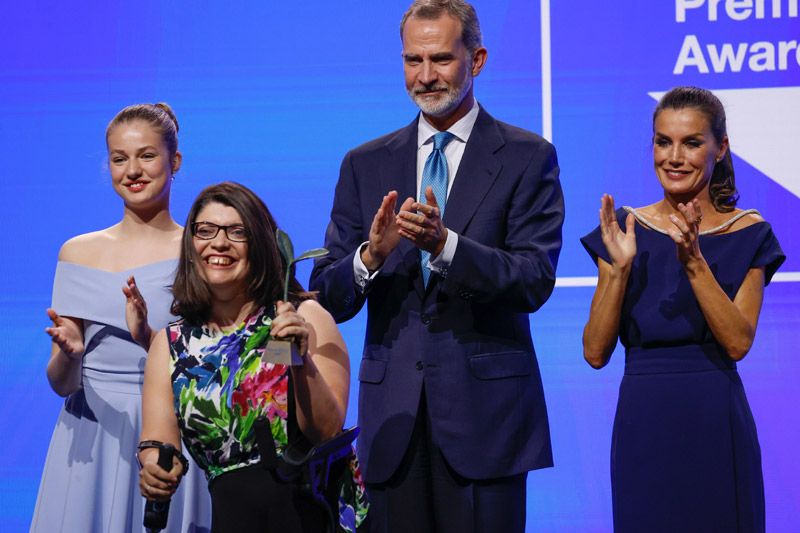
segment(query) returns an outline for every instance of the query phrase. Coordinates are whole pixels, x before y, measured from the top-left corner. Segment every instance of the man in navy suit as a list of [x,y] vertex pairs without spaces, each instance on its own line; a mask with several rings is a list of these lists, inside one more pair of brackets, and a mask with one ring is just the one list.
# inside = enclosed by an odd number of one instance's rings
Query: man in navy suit
[[554,285],[564,211],[555,148],[537,135],[495,120],[474,100],[472,83],[487,61],[474,8],[461,0],[416,0],[405,14],[401,26],[406,90],[422,112],[410,125],[351,150],[344,158],[325,241],[331,255],[317,260],[309,284],[338,322],[350,319],[368,302],[368,320],[359,378],[359,453],[371,503],[370,518],[374,530],[400,532],[524,532],[527,471],[553,465],[543,389],[531,338],[528,315],[546,302]]

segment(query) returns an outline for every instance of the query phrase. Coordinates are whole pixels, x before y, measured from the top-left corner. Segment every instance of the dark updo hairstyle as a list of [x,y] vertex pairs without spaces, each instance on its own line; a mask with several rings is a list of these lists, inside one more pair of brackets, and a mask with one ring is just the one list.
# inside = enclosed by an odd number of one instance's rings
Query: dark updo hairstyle
[[[172,314],[180,316],[193,324],[202,324],[210,320],[213,298],[210,288],[200,273],[200,259],[195,249],[191,227],[204,207],[213,202],[231,207],[237,211],[248,233],[247,259],[249,264],[249,270],[246,290],[248,298],[255,303],[256,307],[271,306],[282,297],[283,285],[286,269],[286,263],[279,251],[276,239],[276,223],[263,201],[247,187],[234,182],[223,182],[203,189],[190,209],[183,232],[180,258],[172,291],[174,299],[171,308]],[[293,265],[289,287],[289,301],[296,306],[302,301],[314,297],[311,293],[306,292],[294,275]]]
[[137,120],[141,120],[149,124],[160,134],[168,149],[170,160],[174,159],[177,152],[178,144],[177,134],[179,129],[177,118],[169,105],[162,102],[154,104],[136,104],[125,107],[111,120],[106,129],[106,143],[111,131],[119,125]]
[[[711,92],[705,89],[689,86],[684,86],[671,89],[660,100],[653,114],[653,128],[660,112],[666,109],[679,110],[689,108],[696,109],[706,117],[712,133],[717,144],[721,146],[723,140],[727,135],[725,110],[719,99]],[[722,159],[716,162],[710,181],[709,192],[713,206],[719,212],[730,212],[735,208],[739,197],[735,183],[735,177],[730,148],[729,146]]]

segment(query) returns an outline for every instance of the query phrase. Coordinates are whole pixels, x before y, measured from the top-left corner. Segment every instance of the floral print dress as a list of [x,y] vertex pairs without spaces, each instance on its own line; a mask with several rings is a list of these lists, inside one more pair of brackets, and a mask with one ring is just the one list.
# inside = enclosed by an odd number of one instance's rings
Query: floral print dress
[[[190,454],[204,471],[209,482],[224,473],[259,463],[261,459],[253,429],[254,421],[263,416],[269,421],[277,455],[281,455],[289,442],[290,390],[290,368],[285,365],[263,362],[262,357],[273,319],[262,307],[234,331],[223,333],[203,325],[195,326],[180,320],[169,325],[170,368],[176,412],[183,440]],[[353,532],[364,520],[368,508],[363,481],[354,453],[350,463],[351,476],[345,476],[339,490],[339,525],[344,531]]]

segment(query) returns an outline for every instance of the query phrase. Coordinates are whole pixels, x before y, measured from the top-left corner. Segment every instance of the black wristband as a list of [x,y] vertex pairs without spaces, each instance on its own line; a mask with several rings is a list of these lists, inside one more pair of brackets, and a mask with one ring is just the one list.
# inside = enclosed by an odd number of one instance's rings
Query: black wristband
[[181,476],[185,475],[188,472],[189,464],[188,460],[176,447],[171,444],[155,440],[140,441],[137,447],[137,460],[141,469],[142,464],[139,459],[138,452],[142,450],[151,448],[166,449],[171,452],[173,456],[179,460],[183,469]]

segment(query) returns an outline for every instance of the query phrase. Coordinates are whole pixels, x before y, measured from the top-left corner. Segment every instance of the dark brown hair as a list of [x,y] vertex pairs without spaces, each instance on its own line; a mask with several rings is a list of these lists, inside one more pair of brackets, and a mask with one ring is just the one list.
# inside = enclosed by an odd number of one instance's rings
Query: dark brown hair
[[178,148],[178,140],[177,135],[179,128],[177,119],[172,109],[168,104],[162,102],[154,104],[136,104],[125,107],[111,120],[106,129],[106,143],[110,133],[116,126],[137,120],[141,120],[151,125],[161,136],[167,146],[170,159],[174,158]]
[[[276,239],[276,222],[262,200],[248,188],[235,182],[223,182],[206,188],[200,193],[190,209],[183,232],[180,258],[174,283],[172,288],[173,298],[171,312],[194,324],[204,324],[210,317],[213,299],[210,288],[200,273],[199,264],[200,259],[195,249],[191,227],[201,210],[210,203],[219,203],[237,210],[248,233],[247,257],[249,265],[247,296],[257,307],[271,306],[282,297],[283,283],[287,266],[279,251]],[[295,277],[293,266],[289,288],[289,299],[296,307],[301,301],[314,297],[311,293],[306,292]]]
[[404,26],[409,18],[413,17],[424,20],[435,20],[446,14],[461,22],[461,40],[471,55],[482,46],[482,38],[480,26],[476,12],[472,5],[462,0],[415,0],[405,13],[401,21],[400,30],[401,41],[403,37]]
[[[721,145],[727,135],[725,110],[721,102],[711,91],[697,87],[684,86],[671,89],[660,100],[653,114],[653,128],[660,112],[666,109],[672,109],[677,110],[689,108],[696,109],[705,116],[717,144]],[[716,162],[710,181],[709,192],[714,208],[719,212],[732,212],[736,206],[739,196],[736,188],[734,170],[729,146],[722,159]]]

